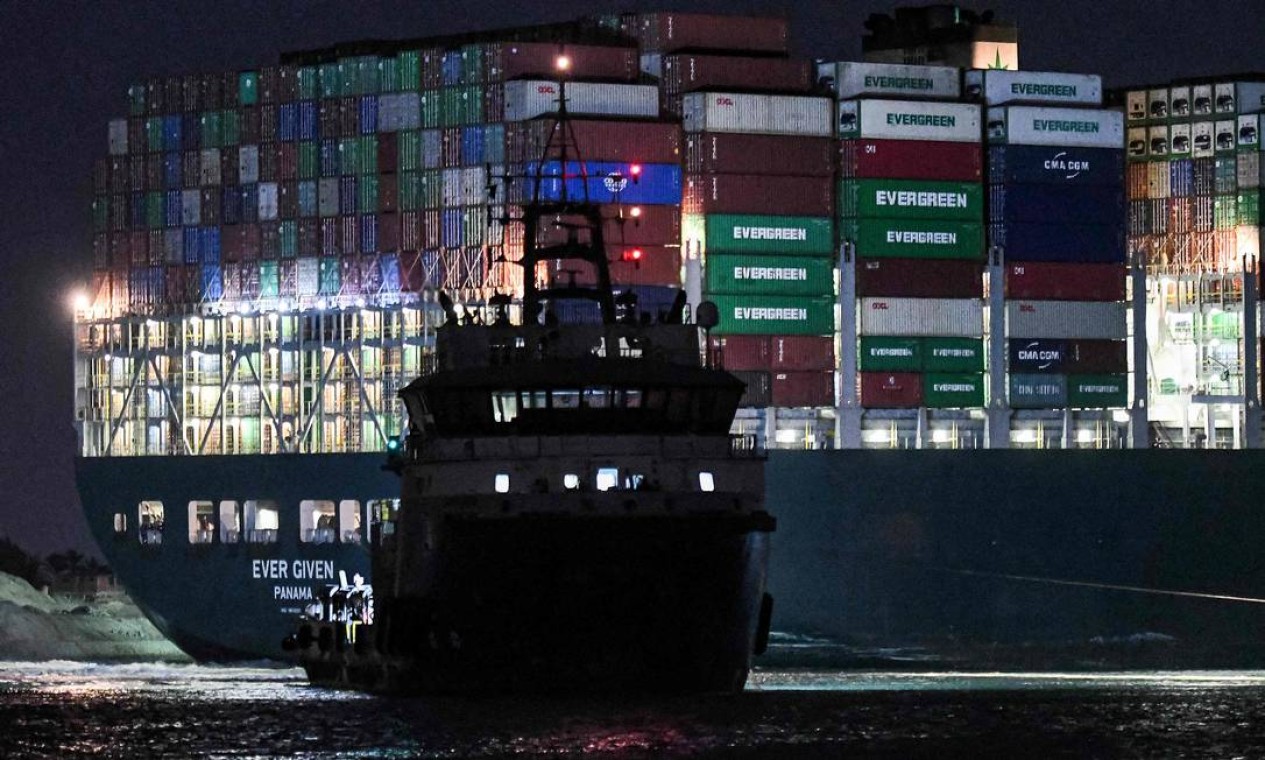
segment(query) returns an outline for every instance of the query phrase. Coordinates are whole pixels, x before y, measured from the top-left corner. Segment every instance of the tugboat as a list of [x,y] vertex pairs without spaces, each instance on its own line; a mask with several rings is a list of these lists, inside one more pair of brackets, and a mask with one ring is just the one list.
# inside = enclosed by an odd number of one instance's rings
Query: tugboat
[[[410,414],[409,434],[394,464],[402,479],[401,509],[374,549],[372,608],[343,588],[290,639],[312,684],[388,693],[722,693],[742,690],[753,659],[766,646],[773,599],[765,592],[768,549],[775,522],[764,506],[764,454],[729,431],[745,385],[714,362],[701,333],[716,324],[715,306],[700,303],[694,324],[688,323],[683,292],[666,315],[641,314],[631,294],[613,295],[600,205],[567,195],[564,175],[560,197],[541,200],[545,160],[536,165],[532,202],[523,209],[525,285],[519,320],[508,295],[490,298],[491,317],[481,320],[460,316],[450,300],[440,295],[448,320],[437,332],[436,369],[399,392]],[[600,312],[600,324],[561,324],[554,309],[579,301]],[[559,171],[567,172],[568,132],[564,90],[549,152],[560,150]],[[565,283],[538,284],[534,275],[545,261],[578,268]]]

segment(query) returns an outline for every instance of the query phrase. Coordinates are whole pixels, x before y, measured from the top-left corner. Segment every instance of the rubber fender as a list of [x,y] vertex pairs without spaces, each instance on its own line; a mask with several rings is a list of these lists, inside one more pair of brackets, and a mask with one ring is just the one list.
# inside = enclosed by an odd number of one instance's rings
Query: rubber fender
[[773,596],[766,592],[762,597],[753,651],[754,655],[762,655],[767,651],[770,631],[773,607]]

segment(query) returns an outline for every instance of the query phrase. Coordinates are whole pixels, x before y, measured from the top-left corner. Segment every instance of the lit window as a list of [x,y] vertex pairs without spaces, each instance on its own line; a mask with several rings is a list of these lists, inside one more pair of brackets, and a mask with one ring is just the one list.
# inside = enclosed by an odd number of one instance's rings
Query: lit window
[[115,533],[125,533],[127,529],[127,516],[123,513],[116,513],[114,516],[114,529]]
[[564,489],[569,490],[578,490],[580,483],[579,475],[572,473],[564,474],[563,482]]
[[141,544],[161,544],[164,516],[164,507],[162,501],[142,501],[139,506],[140,525],[139,530],[139,536]]
[[247,500],[244,505],[247,541],[251,543],[276,543],[279,524],[279,508],[275,501],[267,500]]
[[215,531],[215,525],[214,504],[209,501],[190,501],[188,504],[189,542],[193,544],[209,544],[213,542]]
[[597,473],[596,485],[598,491],[606,491],[616,488],[618,483],[618,470],[615,468],[600,468]]
[[713,492],[715,488],[714,478],[712,472],[699,472],[699,479],[700,489],[705,492]]
[[238,505],[237,501],[221,501],[219,508],[219,535],[222,543],[236,543],[240,540],[241,523]]
[[518,396],[516,391],[502,391],[493,393],[493,406],[494,418],[496,422],[505,423],[511,422],[516,418],[518,410]]
[[300,540],[306,543],[326,544],[335,542],[337,533],[335,510],[335,505],[333,501],[323,500],[301,500],[300,505]]
[[361,506],[359,500],[344,500],[339,502],[338,522],[340,535],[345,543],[360,544],[362,539],[361,525],[362,527]]
[[495,475],[494,483],[495,491],[498,493],[505,493],[509,492],[510,480],[508,473],[499,473]]

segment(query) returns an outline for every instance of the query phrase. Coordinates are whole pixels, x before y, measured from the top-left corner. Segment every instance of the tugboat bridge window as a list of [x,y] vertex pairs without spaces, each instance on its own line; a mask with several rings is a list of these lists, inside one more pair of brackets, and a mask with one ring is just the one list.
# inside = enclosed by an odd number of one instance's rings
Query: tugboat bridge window
[[518,395],[516,391],[498,391],[493,394],[493,411],[495,421],[501,423],[508,423],[513,421],[517,417],[518,409]]
[[241,519],[238,501],[220,501],[219,510],[219,531],[220,541],[227,544],[239,542],[241,533]]
[[395,524],[400,506],[399,499],[378,499],[369,501],[370,527],[371,539],[376,540],[394,534]]
[[699,483],[701,491],[708,492],[713,492],[715,488],[713,473],[709,472],[699,472]]
[[510,484],[510,479],[508,473],[497,473],[494,480],[495,491],[498,493],[508,493]]
[[300,505],[300,523],[301,529],[300,540],[306,543],[326,544],[335,542],[337,534],[335,519],[335,505],[333,501],[325,500],[301,500]]
[[578,475],[573,473],[565,473],[563,479],[564,489],[570,491],[578,490],[580,485],[580,479]]
[[141,544],[162,544],[162,536],[164,509],[162,501],[146,501],[139,503],[139,539]]
[[360,544],[362,539],[361,503],[357,500],[343,500],[339,502],[338,515],[338,529],[343,541],[350,544]]
[[269,500],[247,500],[244,507],[247,537],[247,543],[276,543],[279,524],[279,510],[275,501]]
[[614,489],[618,486],[619,480],[618,468],[599,468],[597,472],[596,486],[598,491],[606,491]]
[[209,544],[213,542],[215,533],[215,507],[212,501],[189,501],[187,508],[189,528],[189,543],[194,544]]

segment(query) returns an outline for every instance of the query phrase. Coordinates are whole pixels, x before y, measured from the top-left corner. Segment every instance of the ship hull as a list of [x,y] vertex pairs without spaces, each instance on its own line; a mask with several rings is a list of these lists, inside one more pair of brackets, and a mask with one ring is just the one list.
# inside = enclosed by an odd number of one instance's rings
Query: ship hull
[[[766,506],[778,519],[778,532],[769,539],[769,590],[777,600],[773,630],[824,637],[847,645],[847,652],[911,647],[929,658],[966,667],[1161,666],[1166,667],[1265,666],[1265,605],[1251,601],[1265,597],[1265,508],[1265,451],[864,451],[771,452],[766,469]],[[198,658],[281,657],[280,639],[294,630],[294,616],[279,614],[273,582],[251,577],[252,550],[242,545],[223,558],[174,537],[158,553],[113,535],[111,514],[159,492],[172,505],[194,498],[244,498],[266,485],[289,498],[368,498],[399,493],[396,478],[380,470],[382,454],[291,457],[186,457],[80,460],[79,477],[84,507],[98,541],[125,586],[160,629]],[[368,572],[368,552],[362,547],[302,547],[296,540],[271,552],[289,561],[318,552],[352,571]]]
[[[85,516],[97,544],[132,599],[159,630],[190,656],[200,661],[293,660],[294,655],[283,650],[281,642],[291,632],[300,610],[338,580],[339,575],[369,574],[370,558],[366,544],[317,544],[301,542],[298,524],[299,503],[304,499],[365,500],[399,496],[399,478],[381,470],[382,454],[352,455],[304,455],[82,458],[76,460],[76,480]],[[265,499],[276,501],[281,511],[276,543],[191,543],[188,502]],[[162,501],[166,517],[161,544],[140,542],[138,508],[141,501]],[[128,528],[116,533],[116,514],[125,515]]]
[[655,516],[535,516],[500,518],[448,518],[431,533],[437,549],[424,589],[400,580],[404,593],[383,601],[373,627],[359,634],[373,637],[376,650],[309,646],[302,661],[313,682],[394,693],[617,692],[698,693],[739,691],[743,688],[756,644],[768,633],[760,629],[772,518],[761,514]]

